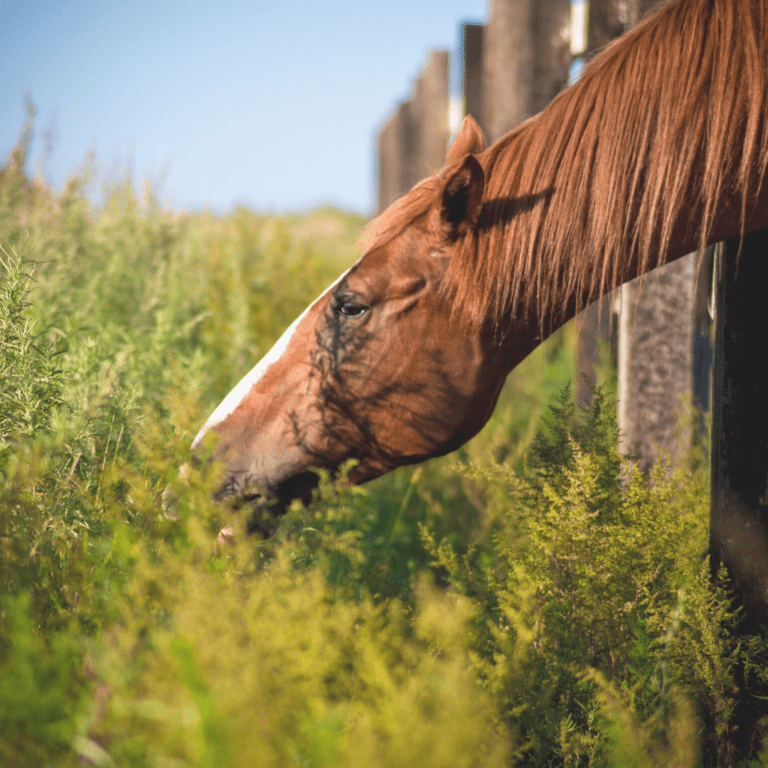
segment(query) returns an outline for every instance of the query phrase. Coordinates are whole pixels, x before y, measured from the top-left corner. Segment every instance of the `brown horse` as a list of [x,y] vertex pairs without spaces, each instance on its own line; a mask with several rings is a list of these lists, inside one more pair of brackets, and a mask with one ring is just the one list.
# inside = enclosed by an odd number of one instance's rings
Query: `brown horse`
[[221,495],[241,495],[258,506],[272,503],[279,514],[291,498],[306,498],[317,480],[314,468],[334,469],[350,457],[358,461],[349,478],[357,484],[401,466],[453,451],[478,432],[489,418],[507,374],[542,341],[588,303],[626,281],[710,243],[768,225],[768,191],[764,183],[768,151],[768,0],[675,0],[608,47],[585,69],[579,82],[558,96],[548,108],[486,149],[479,127],[468,117],[448,151],[444,168],[409,192],[368,227],[366,254],[303,313],[276,345],[217,408],[194,441],[196,448],[208,431],[220,435],[215,455],[226,461],[226,482]]

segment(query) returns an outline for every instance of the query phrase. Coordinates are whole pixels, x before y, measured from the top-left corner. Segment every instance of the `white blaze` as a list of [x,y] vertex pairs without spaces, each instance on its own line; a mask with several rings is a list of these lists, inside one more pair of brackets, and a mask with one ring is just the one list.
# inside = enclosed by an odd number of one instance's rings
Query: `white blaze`
[[280,359],[285,352],[298,326],[313,306],[330,291],[349,273],[348,269],[327,289],[313,302],[303,312],[288,328],[267,354],[241,380],[219,405],[210,416],[196,436],[192,444],[192,450],[196,448],[209,429],[225,420],[237,407],[266,372],[270,366]]

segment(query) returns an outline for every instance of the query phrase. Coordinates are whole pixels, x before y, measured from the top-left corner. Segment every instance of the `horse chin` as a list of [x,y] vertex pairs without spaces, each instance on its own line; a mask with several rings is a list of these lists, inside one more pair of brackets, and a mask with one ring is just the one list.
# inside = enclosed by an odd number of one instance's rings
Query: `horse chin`
[[230,497],[230,503],[233,509],[246,509],[250,511],[246,524],[246,530],[249,535],[260,534],[265,538],[271,537],[279,526],[280,520],[294,500],[301,500],[306,506],[312,499],[312,493],[319,483],[318,475],[312,471],[303,471],[269,487],[264,491],[260,490],[250,491],[246,489],[241,493]]
[[[220,499],[226,498],[234,510],[245,510],[248,515],[246,523],[246,530],[249,535],[259,534],[265,538],[271,537],[279,527],[281,519],[286,513],[294,500],[299,500],[307,507],[313,500],[315,491],[320,483],[318,473],[312,470],[303,470],[272,484],[259,486],[253,483],[238,493],[221,493]],[[357,485],[385,473],[388,469],[365,467],[358,465],[350,473],[344,482]],[[337,477],[337,469],[331,469],[331,477]]]

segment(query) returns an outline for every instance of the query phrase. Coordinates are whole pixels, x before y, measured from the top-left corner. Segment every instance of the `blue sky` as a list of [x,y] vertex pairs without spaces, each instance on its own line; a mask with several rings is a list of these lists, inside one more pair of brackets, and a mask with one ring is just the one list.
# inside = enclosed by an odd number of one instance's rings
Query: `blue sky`
[[[94,151],[99,184],[124,178],[128,171],[139,186],[148,175],[164,200],[171,194],[175,210],[211,209],[223,213],[240,203],[262,212],[302,211],[325,203],[368,214],[374,208],[374,135],[398,100],[408,97],[411,81],[423,66],[428,48],[458,49],[459,23],[486,19],[486,0],[380,0],[213,2],[146,0],[115,2],[111,0],[0,0],[0,155],[3,165],[23,127],[27,94],[38,109],[29,171],[38,172],[58,190]],[[55,136],[52,153],[45,153],[45,133]]]

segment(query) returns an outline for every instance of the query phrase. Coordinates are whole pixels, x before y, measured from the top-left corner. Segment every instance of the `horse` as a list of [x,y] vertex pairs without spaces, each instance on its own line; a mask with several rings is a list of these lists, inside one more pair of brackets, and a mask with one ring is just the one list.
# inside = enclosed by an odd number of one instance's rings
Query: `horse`
[[235,496],[254,507],[249,531],[259,530],[264,508],[279,516],[293,499],[310,500],[320,469],[332,472],[354,458],[348,481],[359,484],[399,467],[451,452],[475,435],[490,417],[507,374],[553,332],[585,306],[625,282],[707,245],[768,225],[768,189],[765,179],[768,156],[768,0],[673,0],[595,56],[576,83],[557,96],[548,107],[487,148],[478,125],[468,116],[448,149],[444,167],[420,183],[370,224],[363,236],[365,251],[359,261],[313,302],[213,412],[192,443],[194,453],[215,433],[214,456],[225,464],[225,477],[217,498]]

